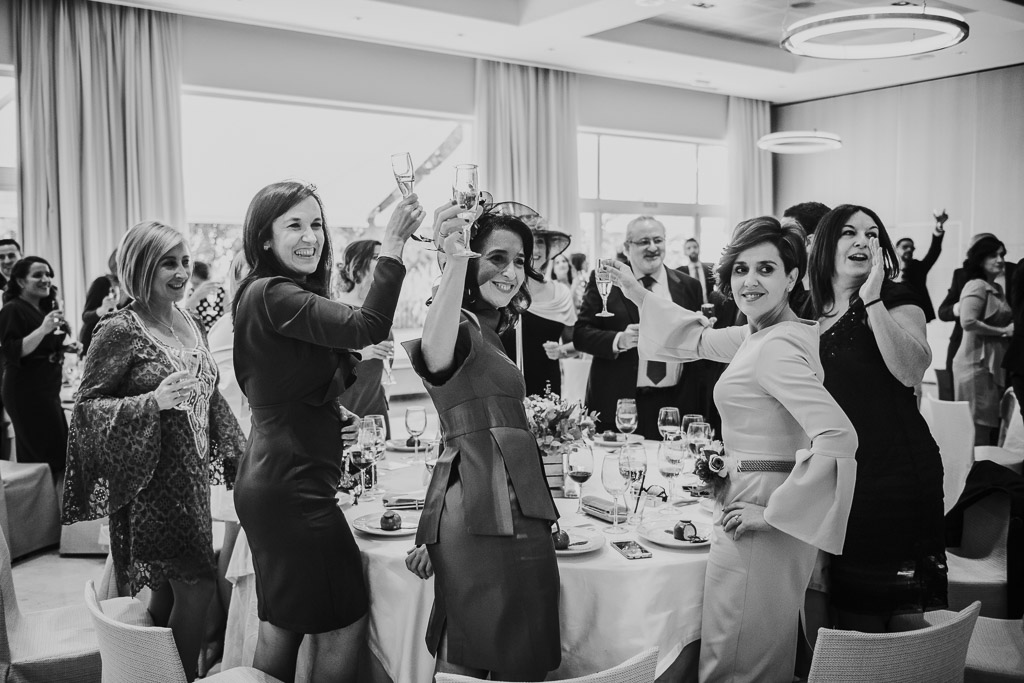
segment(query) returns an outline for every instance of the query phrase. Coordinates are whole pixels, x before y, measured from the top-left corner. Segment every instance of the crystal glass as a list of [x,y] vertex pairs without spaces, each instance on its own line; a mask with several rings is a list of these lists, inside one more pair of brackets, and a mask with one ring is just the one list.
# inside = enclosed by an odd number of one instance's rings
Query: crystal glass
[[[369,415],[362,419],[371,426],[367,428],[365,439],[360,439],[364,449],[367,449],[374,465],[382,460],[385,452],[386,440],[386,423],[383,415]],[[366,486],[364,486],[364,500],[372,500],[375,492],[381,489],[376,485],[372,477]],[[378,485],[382,474],[378,467],[376,478]]]
[[407,152],[391,155],[391,164],[395,179],[403,198],[410,196],[413,192],[415,179],[411,155]]
[[425,407],[421,406],[411,406],[406,409],[405,416],[405,425],[408,432],[414,440],[416,449],[420,448],[419,437],[425,432],[427,425],[427,415]]
[[617,535],[626,533],[626,529],[619,524],[618,513],[618,498],[626,491],[628,480],[621,474],[617,455],[609,454],[604,457],[601,476],[603,488],[612,496],[613,525],[604,529],[605,534]]
[[710,424],[703,422],[692,422],[687,429],[687,445],[691,454],[694,458],[700,453],[700,449],[706,446],[710,443],[712,435],[712,430]]
[[615,267],[612,265],[613,259],[599,259],[597,268],[595,271],[595,282],[602,301],[602,311],[596,314],[597,317],[614,317],[607,309],[607,300],[612,287],[612,277],[609,269]]
[[666,507],[667,513],[676,514],[671,504],[675,499],[679,498],[676,487],[677,481],[681,475],[685,473],[688,461],[692,472],[694,460],[690,455],[685,443],[682,439],[677,439],[660,442],[658,450],[658,466],[660,474],[668,483],[668,493],[670,505]]
[[394,353],[393,345],[388,352],[386,357],[382,360],[383,370],[383,377],[381,383],[384,386],[393,386],[397,383],[393,375]]
[[658,428],[663,440],[676,440],[680,438],[681,422],[681,418],[678,408],[672,407],[663,407],[659,410],[658,421]]
[[583,441],[571,443],[567,448],[566,463],[566,472],[569,478],[581,485],[577,512],[578,517],[583,515],[582,502],[583,496],[582,492],[584,483],[590,479],[593,473],[593,455],[591,447]]
[[622,433],[631,434],[637,429],[638,417],[636,403],[635,399],[618,399],[616,406],[615,418],[616,426]]
[[438,440],[424,441],[424,464],[425,470],[423,480],[424,488],[428,485],[432,476],[433,471],[441,452],[442,442]]
[[647,467],[647,457],[645,447],[641,444],[627,444],[618,450],[618,464],[621,476],[628,482],[624,495],[624,501],[627,506],[627,524],[636,525],[639,521],[639,516],[636,507],[646,475]]
[[352,464],[360,471],[360,484],[364,500],[373,500],[373,494],[371,487],[367,486],[366,472],[376,461],[374,453],[376,438],[376,426],[374,420],[368,417],[359,419],[356,443],[349,451],[349,456]]
[[472,221],[475,217],[473,210],[479,201],[480,196],[478,174],[478,167],[474,164],[460,164],[455,167],[455,179],[453,185],[453,197],[456,204],[464,210],[457,215],[467,221],[463,229],[463,238],[464,242],[463,249],[455,255],[475,258],[481,256],[470,248]]

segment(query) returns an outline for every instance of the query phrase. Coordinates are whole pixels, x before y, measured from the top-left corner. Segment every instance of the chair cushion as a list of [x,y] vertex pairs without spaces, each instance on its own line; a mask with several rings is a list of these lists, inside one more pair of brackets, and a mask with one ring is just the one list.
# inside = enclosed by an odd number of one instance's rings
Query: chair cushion
[[118,622],[136,626],[154,626],[152,618],[147,608],[140,600],[130,597],[120,597],[104,600],[100,604],[103,614]]
[[60,659],[75,655],[95,655],[98,663],[99,657],[99,649],[91,617],[87,608],[84,604],[37,612],[23,614],[15,629],[9,633],[12,662],[27,661],[36,661],[46,659]]

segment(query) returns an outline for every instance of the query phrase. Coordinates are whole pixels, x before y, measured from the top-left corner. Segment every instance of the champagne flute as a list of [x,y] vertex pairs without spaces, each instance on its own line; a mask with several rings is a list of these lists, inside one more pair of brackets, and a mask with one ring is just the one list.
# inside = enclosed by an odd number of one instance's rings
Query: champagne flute
[[607,308],[607,300],[611,290],[612,284],[612,276],[608,269],[614,267],[611,263],[614,259],[599,259],[597,268],[595,271],[595,280],[598,291],[602,301],[602,311],[596,314],[597,317],[613,317],[614,314],[610,313]]
[[[627,505],[627,524],[635,526],[638,522],[638,516],[635,511],[636,499],[641,493],[639,489],[644,481],[647,469],[647,461],[646,450],[642,444],[627,444],[618,450],[618,464],[621,476],[628,482],[624,494],[624,501]],[[627,494],[632,501],[627,501]]]
[[463,211],[457,215],[467,221],[463,229],[463,238],[464,242],[463,249],[455,255],[476,258],[481,255],[470,248],[472,222],[476,216],[473,210],[479,201],[480,194],[479,190],[478,167],[474,164],[461,164],[456,166],[453,188],[453,197],[456,203]]
[[602,483],[605,489],[612,497],[612,507],[613,525],[604,529],[605,534],[617,535],[626,533],[626,529],[618,523],[618,497],[624,494],[627,486],[627,480],[621,475],[617,456],[608,454],[604,457],[602,468]]
[[393,386],[397,384],[393,374],[394,354],[393,341],[392,346],[388,351],[386,357],[382,361],[384,378],[381,383],[384,386]]
[[663,440],[676,440],[680,438],[680,426],[681,420],[678,408],[672,407],[663,407],[659,410],[658,421],[658,428]]
[[[415,174],[410,152],[391,154],[391,164],[396,183],[403,198],[405,198],[412,194],[414,190]],[[434,243],[432,237],[418,235],[414,233],[410,237],[415,241],[427,243]]]
[[615,418],[616,426],[622,433],[626,434],[626,441],[628,441],[628,435],[632,434],[637,428],[638,417],[635,399],[618,399],[616,406]]
[[567,473],[569,478],[581,485],[578,505],[576,514],[583,517],[582,498],[583,484],[591,478],[593,471],[593,455],[590,446],[579,441],[569,446],[567,457]]
[[51,334],[56,335],[62,335],[66,334],[64,327],[66,320],[64,317],[64,302],[59,296],[54,299],[55,308],[53,309],[56,313],[57,326],[52,330]]

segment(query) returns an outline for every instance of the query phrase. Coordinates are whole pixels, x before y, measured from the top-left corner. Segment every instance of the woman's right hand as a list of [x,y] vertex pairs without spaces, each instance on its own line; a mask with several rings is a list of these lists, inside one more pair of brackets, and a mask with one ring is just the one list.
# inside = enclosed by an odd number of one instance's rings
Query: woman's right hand
[[376,359],[385,360],[394,355],[394,342],[390,341],[385,341],[378,344],[370,345],[361,349],[360,354],[363,360]]
[[59,328],[60,328],[64,321],[63,313],[59,310],[53,310],[45,315],[40,327],[44,334],[50,334]]
[[[619,287],[623,295],[640,308],[647,291],[644,287],[637,279],[629,265],[616,260],[612,260],[612,267],[607,269],[611,274],[612,280],[615,285]],[[601,267],[599,263],[598,268]]]
[[417,194],[413,193],[402,199],[397,205],[384,231],[384,240],[394,240],[403,244],[407,241],[412,234],[416,232],[425,217],[425,212],[419,203]]
[[1005,327],[1004,328],[1004,337],[1012,337],[1014,333],[1014,323],[1012,322]]
[[161,412],[175,407],[188,398],[191,391],[195,388],[197,381],[188,371],[183,370],[169,374],[158,386],[154,392],[154,396]]

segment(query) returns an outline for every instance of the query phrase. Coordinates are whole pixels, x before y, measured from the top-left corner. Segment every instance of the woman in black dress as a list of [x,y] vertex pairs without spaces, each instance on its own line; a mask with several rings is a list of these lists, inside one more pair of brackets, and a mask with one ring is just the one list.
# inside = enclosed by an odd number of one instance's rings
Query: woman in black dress
[[810,256],[810,278],[813,302],[822,330],[820,353],[825,373],[824,384],[853,423],[859,439],[856,485],[843,553],[830,559],[830,600],[837,613],[839,628],[871,632],[885,631],[891,615],[946,607],[947,577],[943,523],[943,471],[938,448],[917,406],[914,389],[932,362],[925,330],[925,315],[915,294],[892,281],[898,271],[898,260],[883,224],[874,212],[864,207],[843,204],[825,215],[817,227]]
[[81,354],[84,359],[90,345],[94,329],[103,316],[127,304],[127,301],[122,301],[117,272],[117,250],[115,249],[108,258],[108,273],[95,279],[91,284],[87,292],[82,318],[83,323],[79,336],[81,344]]
[[540,277],[529,265],[533,243],[529,228],[517,217],[487,212],[476,223],[476,233],[469,246],[483,256],[472,260],[458,254],[464,247],[459,207],[450,207],[437,213],[436,239],[448,257],[441,280],[426,317],[423,339],[405,345],[438,411],[445,445],[433,471],[416,537],[417,548],[407,557],[407,566],[423,579],[435,571],[435,599],[426,637],[428,649],[436,658],[436,670],[498,680],[539,681],[560,664],[559,575],[550,530],[557,513],[544,477],[536,440],[530,432],[524,406],[525,386],[522,374],[503,351],[499,336],[531,302],[525,279]]
[[55,481],[65,472],[68,426],[60,400],[64,354],[63,346],[70,329],[56,303],[56,289],[52,284],[53,272],[49,263],[40,257],[28,256],[19,260],[13,267],[0,312],[0,343],[4,368],[2,384],[3,402],[14,426],[18,462],[48,463]]
[[312,681],[355,681],[357,656],[363,644],[368,603],[359,550],[335,497],[341,474],[343,412],[337,399],[353,379],[354,354],[339,349],[356,349],[388,338],[405,271],[401,258],[405,242],[422,220],[423,213],[414,194],[400,201],[386,228],[372,286],[361,310],[330,300],[331,244],[320,201],[311,185],[282,181],[261,189],[250,203],[243,226],[244,251],[252,270],[240,285],[234,303],[234,363],[237,379],[251,407],[251,435],[238,470],[234,497],[236,510],[253,553],[260,624],[253,666],[283,681],[294,680],[298,649],[307,634],[313,658]]

